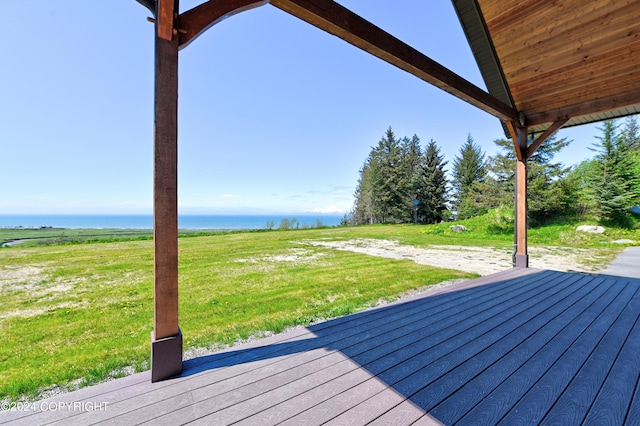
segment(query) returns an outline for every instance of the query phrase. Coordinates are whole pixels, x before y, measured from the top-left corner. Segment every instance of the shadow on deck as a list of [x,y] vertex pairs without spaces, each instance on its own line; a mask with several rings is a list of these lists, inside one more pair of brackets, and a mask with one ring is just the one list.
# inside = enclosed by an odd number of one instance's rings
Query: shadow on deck
[[[288,424],[436,424],[537,424],[640,424],[640,398],[638,394],[640,339],[640,280],[609,276],[534,270],[513,269],[407,300],[278,335],[220,353],[186,361],[183,376],[152,385],[146,372],[37,403],[35,408],[63,407],[38,413],[1,413],[0,423],[12,419],[22,424],[37,424],[58,421],[66,425],[99,423],[130,424],[149,422],[156,424]],[[76,402],[76,410],[62,404]]]

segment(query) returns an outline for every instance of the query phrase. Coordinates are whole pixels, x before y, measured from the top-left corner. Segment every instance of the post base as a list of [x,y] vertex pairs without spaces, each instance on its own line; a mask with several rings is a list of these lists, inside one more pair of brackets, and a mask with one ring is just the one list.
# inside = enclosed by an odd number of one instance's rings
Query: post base
[[516,254],[514,258],[515,259],[514,264],[515,267],[522,268],[528,268],[529,266],[529,256],[527,255],[520,254]]
[[183,338],[180,329],[178,335],[155,340],[153,332],[151,334],[151,379],[153,383],[159,381],[176,376],[182,373]]

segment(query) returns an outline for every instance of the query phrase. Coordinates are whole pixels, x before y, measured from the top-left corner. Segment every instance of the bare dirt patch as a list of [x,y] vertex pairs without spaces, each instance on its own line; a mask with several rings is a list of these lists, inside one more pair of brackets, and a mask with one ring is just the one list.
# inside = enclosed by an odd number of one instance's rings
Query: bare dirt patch
[[0,269],[0,292],[10,291],[19,286],[25,286],[29,288],[33,288],[39,282],[46,278],[45,268],[38,266],[28,265],[26,266],[6,266]]
[[275,255],[266,255],[240,259],[236,259],[236,262],[245,263],[259,263],[263,262],[278,263],[283,262],[297,264],[314,262],[325,255],[324,253],[317,253],[301,248],[295,248],[287,250],[287,252]]
[[48,312],[53,311],[59,309],[74,309],[87,307],[88,303],[85,301],[76,303],[70,302],[65,302],[46,307],[17,310],[9,312],[4,313],[0,313],[0,320],[8,318],[18,317],[22,318],[26,318],[44,314]]
[[[419,264],[427,265],[486,275],[505,270],[511,268],[511,251],[489,247],[459,246],[432,246],[425,248],[403,245],[396,241],[373,239],[355,239],[346,241],[327,241],[317,240],[304,242],[310,245],[360,253],[387,258],[412,260]],[[592,266],[597,259],[590,250],[564,247],[529,248],[531,267],[563,271],[592,271],[599,268]]]

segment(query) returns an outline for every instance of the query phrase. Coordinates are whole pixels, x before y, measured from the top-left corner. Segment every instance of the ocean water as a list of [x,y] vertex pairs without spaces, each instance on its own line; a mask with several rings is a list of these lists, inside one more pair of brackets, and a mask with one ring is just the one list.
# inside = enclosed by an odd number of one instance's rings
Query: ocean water
[[[43,227],[66,228],[86,228],[149,229],[153,227],[153,215],[0,215],[0,227]],[[273,223],[276,229],[283,219],[296,219],[299,226],[315,227],[320,221],[325,226],[338,226],[344,215],[312,214],[291,214],[287,215],[180,215],[178,219],[180,229],[225,229],[229,230],[250,229],[266,229],[268,223]]]

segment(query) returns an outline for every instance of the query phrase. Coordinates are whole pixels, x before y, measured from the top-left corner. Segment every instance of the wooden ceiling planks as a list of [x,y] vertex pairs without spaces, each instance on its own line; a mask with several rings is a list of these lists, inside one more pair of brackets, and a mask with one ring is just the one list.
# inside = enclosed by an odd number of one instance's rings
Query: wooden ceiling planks
[[591,114],[594,122],[598,114],[616,109],[616,115],[623,115],[626,107],[640,106],[640,6],[637,0],[600,0],[596,1],[576,0],[539,1],[535,0],[476,0],[491,40],[515,108],[526,116],[529,124],[541,125],[545,119],[548,124],[556,121]]
[[636,68],[625,72],[613,73],[608,76],[583,82],[581,85],[568,85],[576,87],[568,87],[563,90],[556,91],[551,93],[546,91],[539,96],[522,97],[515,95],[516,103],[518,109],[524,111],[535,111],[552,110],[580,104],[591,101],[596,93],[599,100],[610,94],[622,94],[639,87],[625,83],[633,80],[640,81],[640,69]]
[[[535,111],[531,111],[526,115],[527,123],[530,127],[574,117],[589,116],[582,120],[570,120],[573,122],[583,124],[593,122],[602,121],[600,117],[601,113],[613,112],[606,115],[607,119],[611,119],[628,115],[629,107],[633,110],[635,114],[640,114],[640,90],[611,95],[603,98],[593,99],[580,104],[554,110]],[[534,131],[542,131],[542,128],[535,128]]]
[[554,22],[549,26],[545,26],[544,33],[533,33],[523,28],[518,36],[511,31],[507,32],[492,32],[492,38],[506,76],[515,83],[539,74],[547,72],[572,64],[579,64],[590,57],[601,55],[618,48],[623,44],[637,39],[640,28],[640,24],[637,18],[623,9],[615,10],[615,16],[611,16],[609,10],[602,11],[608,18],[608,23],[592,21],[579,24],[580,20],[572,20],[573,24],[559,24],[557,19],[553,19],[545,15],[540,17],[536,27],[543,27],[543,23],[549,20]]
[[[550,94],[556,94],[568,89],[572,90],[579,89],[585,80],[589,81],[594,79],[596,75],[594,71],[589,71],[587,75],[579,81],[571,79],[576,73],[576,66],[572,64],[557,69],[552,73],[541,74],[533,77],[521,82],[511,84],[511,91],[516,97],[527,98],[536,96],[539,92],[541,87]],[[624,72],[629,72],[640,65],[640,39],[632,44],[628,45],[624,45],[605,54],[595,57],[591,57],[583,61],[581,66],[590,69],[601,69],[605,68],[612,74],[620,74]],[[620,84],[630,84],[630,81],[624,81]]]

